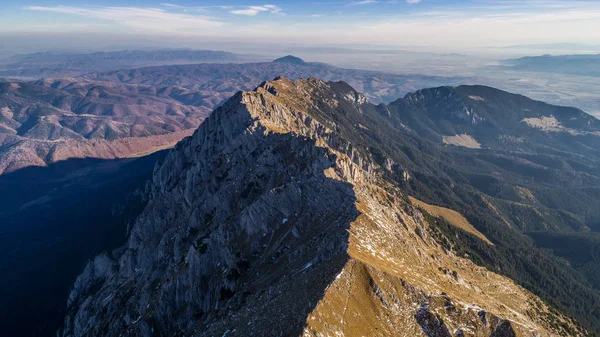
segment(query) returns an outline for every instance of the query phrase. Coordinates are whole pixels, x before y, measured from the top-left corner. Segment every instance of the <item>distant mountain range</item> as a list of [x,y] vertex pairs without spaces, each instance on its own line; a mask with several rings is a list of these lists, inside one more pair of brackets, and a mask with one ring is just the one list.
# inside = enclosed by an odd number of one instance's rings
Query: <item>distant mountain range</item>
[[157,50],[131,50],[107,52],[83,53],[67,53],[45,52],[29,54],[19,54],[2,61],[3,65],[0,65],[0,76],[13,77],[33,78],[75,76],[94,71],[101,71],[157,65],[171,64],[214,63],[246,62],[262,58],[255,56],[238,54],[222,51],[175,49],[161,49]]
[[203,98],[201,93],[180,88],[165,87],[131,86],[105,82],[101,83],[80,79],[63,79],[59,80],[43,80],[31,83],[0,83],[0,174],[17,170],[29,166],[44,166],[51,163],[71,158],[119,158],[142,154],[174,144],[185,136],[189,135],[208,114],[211,109],[201,105]]
[[582,55],[563,55],[555,56],[549,55],[526,57],[515,59],[510,59],[503,62],[510,68],[516,70],[555,73],[582,76],[587,76],[600,77],[600,54],[593,55],[580,54]]
[[372,102],[386,102],[420,87],[455,83],[458,79],[452,78],[412,75],[396,75],[367,71],[343,69],[320,63],[307,63],[292,56],[271,62],[239,64],[204,64],[161,66],[105,72],[95,72],[74,78],[46,79],[29,82],[0,82],[0,174],[33,165],[40,166],[70,158],[123,158],[170,146],[191,133],[209,113],[214,108],[239,90],[251,90],[263,81],[282,75],[295,79],[316,76],[330,80],[345,80],[360,88]]
[[327,80],[343,80],[356,87],[371,101],[375,103],[389,102],[407,93],[421,88],[443,84],[452,85],[464,81],[464,78],[405,74],[394,74],[371,71],[340,68],[325,64],[305,62],[301,59],[288,56],[272,62],[236,64],[207,64],[185,65],[161,66],[127,70],[119,70],[101,73],[92,73],[81,76],[84,78],[99,81],[118,82],[128,84],[138,84],[170,86],[175,86],[207,92],[211,92],[225,99],[239,90],[251,90],[262,82],[278,76],[283,76],[293,79],[315,77]]

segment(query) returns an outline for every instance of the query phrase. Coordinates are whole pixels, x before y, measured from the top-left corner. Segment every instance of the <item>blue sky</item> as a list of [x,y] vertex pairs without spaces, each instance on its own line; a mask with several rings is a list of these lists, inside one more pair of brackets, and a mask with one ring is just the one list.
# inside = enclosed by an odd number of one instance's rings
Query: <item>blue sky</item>
[[90,0],[85,2],[70,0],[2,0],[0,7],[0,38],[28,34],[60,34],[64,37],[70,34],[93,34],[97,36],[142,36],[156,40],[173,38],[216,39],[231,41],[253,39],[260,42],[326,45],[327,44],[405,46],[441,46],[449,49],[466,47],[511,45],[531,43],[562,43],[567,42],[600,44],[600,1],[580,0],[361,0],[352,1],[336,0],[312,1],[266,0],[181,1],[169,0],[156,2],[136,0]]

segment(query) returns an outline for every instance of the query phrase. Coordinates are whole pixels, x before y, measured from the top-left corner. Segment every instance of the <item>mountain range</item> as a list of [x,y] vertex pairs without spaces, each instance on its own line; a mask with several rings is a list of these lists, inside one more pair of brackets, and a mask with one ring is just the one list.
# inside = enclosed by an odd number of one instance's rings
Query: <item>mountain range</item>
[[225,62],[246,62],[257,59],[257,56],[238,54],[223,51],[176,49],[159,49],[157,50],[130,50],[87,53],[83,52],[77,53],[42,52],[29,54],[17,54],[0,61],[0,76],[18,78],[35,79],[45,77],[57,77],[76,76],[94,71],[104,71],[127,68],[135,68],[154,65],[175,64],[190,64],[208,62],[212,63]]
[[0,82],[0,186],[4,191],[0,211],[4,255],[0,268],[7,276],[0,285],[0,305],[5,331],[12,335],[47,335],[60,327],[60,336],[122,336],[181,335],[210,336],[319,335],[448,336],[582,336],[600,333],[600,180],[599,159],[600,121],[578,109],[552,105],[486,86],[449,86],[462,79],[391,74],[338,68],[287,56],[271,62],[242,64],[204,64],[161,66],[90,73],[76,77]]
[[343,80],[360,85],[361,90],[365,91],[370,100],[383,102],[420,87],[443,83],[452,84],[455,79],[414,75],[396,75],[365,71],[343,69],[323,64],[290,62],[284,58],[274,62],[239,64],[205,64],[162,66],[88,74],[76,78],[43,79],[31,82],[10,82],[0,83],[0,174],[14,171],[27,166],[42,166],[71,158],[94,158],[111,159],[135,156],[171,146],[192,132],[208,114],[213,109],[239,90],[250,90],[262,82],[281,74],[296,79],[314,75],[325,79]]
[[100,84],[85,80],[62,79],[58,80],[42,80],[32,83],[0,83],[0,103],[0,173],[11,172],[27,166],[42,166],[70,158],[113,158],[133,156],[174,144],[193,130],[211,111],[197,103],[203,100],[200,93],[178,88],[120,85],[111,83]]

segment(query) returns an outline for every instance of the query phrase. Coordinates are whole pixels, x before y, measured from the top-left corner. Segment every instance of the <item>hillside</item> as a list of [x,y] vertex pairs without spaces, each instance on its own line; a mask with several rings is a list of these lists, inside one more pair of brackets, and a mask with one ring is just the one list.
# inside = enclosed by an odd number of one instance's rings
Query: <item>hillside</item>
[[172,145],[192,132],[209,113],[214,101],[197,91],[174,87],[131,86],[113,83],[98,83],[93,81],[77,79],[48,79],[32,83],[0,83],[0,174],[14,171],[29,166],[41,166],[71,158],[98,158],[109,159],[135,156]]
[[552,105],[489,87],[481,86],[461,86],[457,87],[440,87],[419,90],[391,103],[389,107],[392,114],[416,133],[432,141],[464,146],[461,141],[469,141],[476,146],[467,145],[466,147],[481,147],[498,150],[517,151],[526,151],[547,154],[561,152],[573,152],[598,159],[597,149],[600,144],[600,121],[592,116],[579,109]]
[[306,64],[306,62],[300,58],[292,55],[288,55],[283,57],[275,59],[273,62],[276,63],[286,63],[302,65]]
[[53,336],[64,320],[67,297],[74,281],[90,258],[108,249],[114,249],[126,241],[127,224],[139,214],[145,201],[139,199],[139,191],[151,176],[154,166],[166,156],[165,150],[140,158],[133,158],[109,160],[95,159],[70,159],[44,167],[31,167],[0,176],[0,270],[4,276],[0,280],[0,324],[4,336]]

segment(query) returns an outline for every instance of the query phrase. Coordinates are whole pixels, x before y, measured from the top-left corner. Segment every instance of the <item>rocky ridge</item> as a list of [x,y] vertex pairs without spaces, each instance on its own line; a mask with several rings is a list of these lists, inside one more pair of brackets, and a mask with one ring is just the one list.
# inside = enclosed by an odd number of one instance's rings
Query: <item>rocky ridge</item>
[[511,280],[478,266],[443,246],[420,210],[413,206],[388,173],[410,180],[410,173],[393,163],[378,164],[372,153],[345,137],[349,132],[331,116],[361,114],[368,104],[364,97],[345,84],[309,79],[295,82],[282,78],[261,84],[255,91],[238,93],[205,120],[191,138],[183,139],[156,170],[146,192],[150,201],[131,229],[129,241],[124,247],[92,261],[78,279],[69,299],[69,309],[63,336],[139,336],[189,334],[200,336],[334,335],[357,336],[375,334],[387,336],[574,336],[573,323]]

